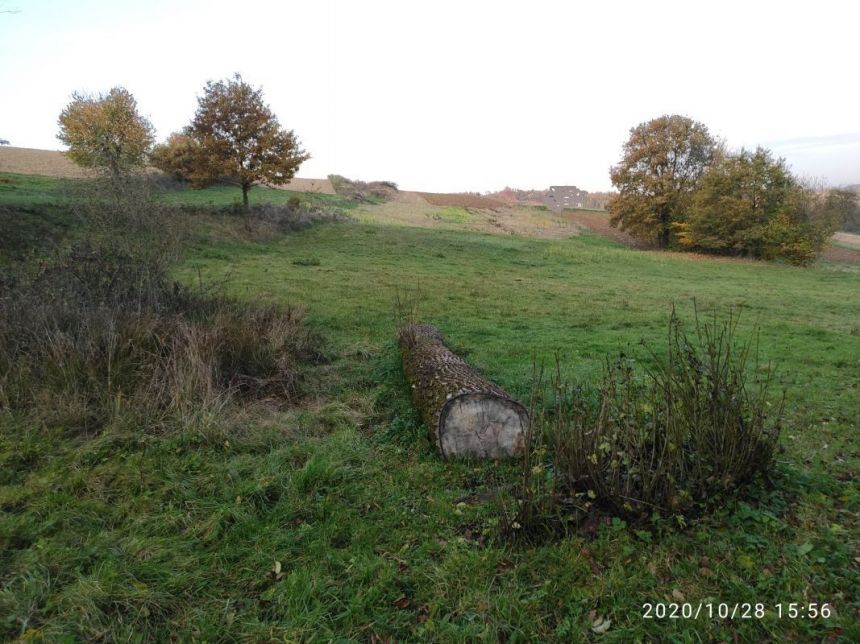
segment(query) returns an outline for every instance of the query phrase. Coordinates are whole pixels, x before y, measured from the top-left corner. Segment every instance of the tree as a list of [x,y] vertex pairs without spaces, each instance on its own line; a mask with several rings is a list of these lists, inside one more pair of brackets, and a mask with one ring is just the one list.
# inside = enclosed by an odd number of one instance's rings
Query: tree
[[63,143],[69,146],[68,155],[72,160],[83,167],[105,170],[114,178],[144,166],[149,151],[154,141],[154,128],[149,121],[138,113],[136,101],[130,92],[121,87],[114,87],[105,95],[91,96],[74,92],[71,101],[62,112],[59,118],[60,131],[58,137]]
[[163,152],[164,156],[174,160],[165,166],[199,186],[225,178],[232,179],[242,188],[243,208],[248,209],[248,193],[252,186],[262,183],[280,185],[289,181],[302,163],[311,157],[301,147],[293,132],[282,129],[277,118],[263,101],[261,89],[255,89],[243,81],[237,73],[232,79],[207,83],[202,96],[198,98],[198,108],[191,124],[182,134],[186,139],[174,138],[172,146]]
[[9,145],[10,143],[8,140],[0,138],[0,145]]
[[824,208],[827,215],[832,218],[835,223],[837,228],[848,231],[856,231],[860,230],[860,196],[856,191],[845,189],[832,189],[826,196],[824,203]]
[[154,147],[149,159],[153,166],[177,179],[189,182],[194,188],[201,188],[211,184],[213,172],[206,165],[207,158],[204,154],[198,142],[187,133],[187,127],[185,131],[172,133],[165,142]]
[[610,170],[611,181],[619,192],[606,204],[611,216],[610,223],[643,240],[654,242],[661,248],[669,247],[673,222],[683,220],[698,180],[712,162],[719,148],[705,125],[680,115],[665,115],[631,128],[629,140],[624,144],[621,162]]
[[673,224],[680,246],[711,252],[767,259],[783,257],[794,263],[807,264],[814,260],[836,227],[836,220],[826,199],[813,190],[802,185],[790,172],[783,159],[775,158],[767,149],[757,148],[754,153],[743,149],[739,153],[722,155],[701,178],[686,220]]

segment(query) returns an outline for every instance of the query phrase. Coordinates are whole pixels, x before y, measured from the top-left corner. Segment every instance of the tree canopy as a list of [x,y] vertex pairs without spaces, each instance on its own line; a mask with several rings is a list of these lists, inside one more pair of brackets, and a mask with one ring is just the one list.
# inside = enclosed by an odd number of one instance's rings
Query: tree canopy
[[842,189],[835,189],[830,191],[827,195],[825,203],[825,207],[838,226],[847,231],[860,231],[860,194],[854,190]]
[[717,253],[740,255],[764,259],[785,258],[794,263],[807,264],[814,260],[838,225],[835,200],[801,184],[791,173],[782,158],[774,158],[767,149],[759,148],[752,152],[743,149],[737,153],[723,154],[702,176],[685,220],[673,224],[679,244],[683,247]]
[[242,188],[244,206],[248,208],[248,193],[252,186],[259,184],[281,185],[289,181],[303,162],[311,157],[301,148],[293,131],[283,129],[277,118],[263,100],[261,89],[254,89],[237,74],[231,79],[207,83],[202,94],[198,99],[198,108],[190,125],[180,133],[173,134],[167,142],[155,150],[152,161],[161,169],[186,180],[199,187],[221,179],[233,180]]
[[106,95],[93,96],[74,92],[71,101],[60,114],[58,138],[69,147],[67,154],[74,162],[83,167],[105,171],[115,178],[145,165],[148,153],[154,143],[154,130],[152,124],[138,112],[136,100],[124,87],[114,87]]
[[705,125],[683,116],[665,115],[631,128],[629,140],[624,144],[622,160],[610,172],[612,182],[619,193],[607,204],[612,224],[640,239],[656,243],[661,249],[669,246],[673,222],[682,219],[689,206],[690,198],[698,180],[713,161],[718,146]]

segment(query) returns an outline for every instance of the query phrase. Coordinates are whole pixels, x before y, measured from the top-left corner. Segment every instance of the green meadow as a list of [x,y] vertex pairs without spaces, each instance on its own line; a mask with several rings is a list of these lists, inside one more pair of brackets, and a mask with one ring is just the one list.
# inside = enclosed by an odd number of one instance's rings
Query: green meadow
[[[232,232],[231,215],[205,209],[234,203],[237,189],[171,192],[163,198],[188,207],[194,233],[173,277],[192,287],[214,285],[239,299],[304,307],[309,323],[325,337],[325,362],[307,369],[311,392],[290,410],[256,405],[170,433],[152,432],[145,423],[118,423],[86,438],[0,410],[0,640],[291,641],[795,641],[860,639],[858,542],[860,419],[860,273],[857,266],[820,262],[812,268],[632,250],[590,234],[550,240],[451,229],[450,224],[468,223],[468,213],[449,208],[445,230],[343,221],[265,237]],[[518,398],[528,399],[535,365],[553,365],[557,355],[564,375],[572,381],[595,382],[606,358],[623,352],[648,362],[644,343],[660,352],[673,306],[687,323],[698,314],[738,312],[740,337],[754,340],[760,363],[777,367],[773,396],[786,395],[786,416],[775,475],[710,515],[683,524],[667,519],[635,525],[616,517],[552,541],[528,545],[509,542],[500,535],[497,496],[517,483],[516,464],[442,462],[411,407],[395,341],[397,299],[411,301],[420,320],[438,325],[455,349]],[[0,174],[0,206],[10,207],[3,225],[20,239],[34,235],[61,243],[73,227],[63,216],[66,199],[57,181]],[[764,618],[645,618],[643,604],[663,602],[764,604]],[[341,197],[253,189],[250,200],[284,203],[293,195],[348,214],[355,203]],[[788,603],[831,605],[830,618],[788,617]]]

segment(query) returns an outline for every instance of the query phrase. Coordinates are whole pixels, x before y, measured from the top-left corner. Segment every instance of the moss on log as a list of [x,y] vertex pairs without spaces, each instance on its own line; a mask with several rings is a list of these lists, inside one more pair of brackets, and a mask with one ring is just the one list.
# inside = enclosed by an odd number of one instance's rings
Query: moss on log
[[413,401],[429,432],[431,440],[446,458],[487,458],[496,459],[515,456],[522,452],[528,425],[527,410],[499,387],[485,378],[476,370],[449,349],[438,329],[429,325],[412,324],[401,329],[399,340],[405,374],[411,388]]

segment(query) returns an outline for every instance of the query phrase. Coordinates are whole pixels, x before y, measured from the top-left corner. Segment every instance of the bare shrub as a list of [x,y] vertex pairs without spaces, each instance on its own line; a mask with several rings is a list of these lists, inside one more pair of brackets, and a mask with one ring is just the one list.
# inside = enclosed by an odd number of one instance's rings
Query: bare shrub
[[607,362],[597,388],[563,383],[559,365],[547,384],[541,372],[536,375],[531,412],[533,432],[523,461],[518,510],[503,513],[503,526],[533,535],[557,529],[597,509],[638,520],[653,515],[674,515],[681,521],[720,504],[771,468],[780,433],[783,401],[771,402],[769,394],[773,370],[760,364],[752,343],[736,341],[737,317],[732,314],[722,320],[715,314],[705,323],[697,316],[691,333],[672,311],[665,352],[649,349],[652,365],[641,371],[633,359],[623,355]]
[[100,178],[69,182],[64,185],[68,206],[87,239],[95,246],[112,249],[141,260],[167,265],[177,259],[189,233],[188,221],[179,208],[159,198],[168,187],[161,177],[147,175],[133,175],[111,178]]

